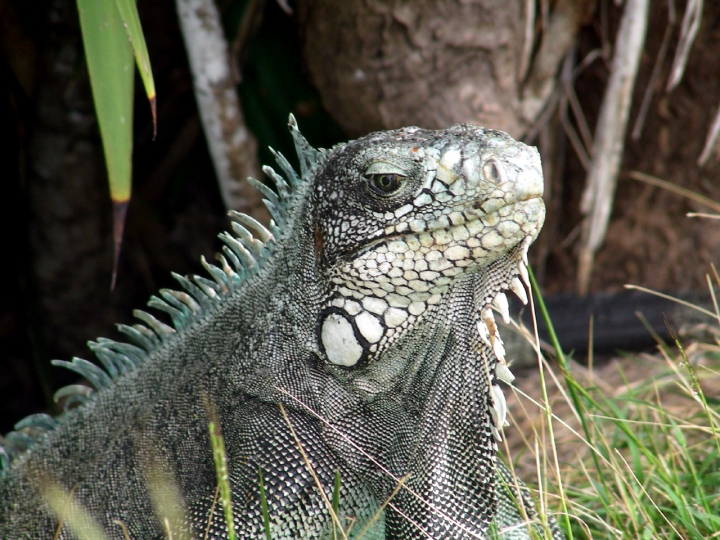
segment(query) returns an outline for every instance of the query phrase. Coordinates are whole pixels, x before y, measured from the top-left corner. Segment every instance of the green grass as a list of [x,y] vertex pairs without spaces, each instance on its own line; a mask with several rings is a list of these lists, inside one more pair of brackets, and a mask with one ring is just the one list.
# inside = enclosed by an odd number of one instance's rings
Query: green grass
[[[536,503],[542,517],[546,508],[558,515],[558,521],[568,538],[579,539],[617,538],[628,539],[672,538],[695,539],[720,538],[720,401],[705,394],[720,389],[720,334],[719,314],[708,329],[709,339],[675,339],[672,345],[660,344],[655,356],[628,357],[624,364],[634,372],[632,380],[618,367],[610,384],[567,359],[552,332],[551,339],[557,362],[560,385],[546,385],[545,376],[551,373],[545,360],[540,362],[542,395],[535,400],[569,412],[556,417],[550,407],[542,407],[540,426],[528,442],[526,461],[535,461],[538,474]],[[551,328],[542,300],[538,295],[538,310]],[[547,387],[554,387],[553,397],[549,397]],[[638,365],[646,366],[646,371],[638,373]],[[556,438],[556,431],[562,431],[562,437]]]

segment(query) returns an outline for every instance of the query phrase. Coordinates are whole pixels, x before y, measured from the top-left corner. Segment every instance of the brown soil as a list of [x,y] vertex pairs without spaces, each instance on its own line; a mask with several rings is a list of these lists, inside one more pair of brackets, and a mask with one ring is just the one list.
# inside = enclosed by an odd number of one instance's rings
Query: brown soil
[[[699,403],[691,398],[680,383],[679,373],[685,379],[689,378],[687,370],[680,365],[680,358],[672,359],[678,369],[676,373],[665,359],[657,355],[644,354],[639,357],[617,358],[591,370],[578,364],[572,363],[572,374],[583,388],[600,395],[612,398],[633,397],[653,403],[661,403],[664,410],[675,418],[689,418],[704,414]],[[537,463],[534,449],[536,442],[541,450],[540,460],[552,469],[550,444],[548,435],[546,413],[537,405],[544,402],[539,372],[535,369],[526,371],[515,382],[517,390],[505,388],[510,426],[504,429],[505,443],[500,443],[505,455],[511,456],[521,478],[532,479],[537,473]],[[560,419],[552,421],[560,468],[575,467],[579,460],[589,459],[589,449],[582,436],[582,426],[571,405],[566,385],[558,369],[545,369],[548,399],[553,415]],[[720,374],[717,370],[717,361],[710,360],[706,353],[711,350],[716,356],[718,347],[695,342],[687,347],[686,352],[701,379],[701,386],[706,397],[711,401],[720,398]],[[619,407],[633,406],[632,400],[617,402]]]

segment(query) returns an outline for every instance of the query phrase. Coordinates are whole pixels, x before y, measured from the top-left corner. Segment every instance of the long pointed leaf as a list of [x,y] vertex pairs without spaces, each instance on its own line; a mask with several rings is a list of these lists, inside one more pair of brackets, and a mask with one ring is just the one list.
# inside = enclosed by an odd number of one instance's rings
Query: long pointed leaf
[[133,52],[117,8],[114,2],[91,0],[77,0],[86,57],[95,107],[101,134],[113,201],[125,201],[129,199],[131,174],[133,85],[134,80]]
[[134,77],[133,52],[126,31],[116,4],[105,0],[77,0],[86,59],[89,73],[96,113],[102,140],[114,213],[113,233],[115,250],[112,284],[114,284],[127,207],[130,197],[133,112],[133,89]]
[[157,129],[156,104],[156,94],[149,56],[137,9],[135,0],[116,0],[116,4],[132,47],[134,54],[136,63],[142,79],[146,94],[150,103],[153,119],[154,133]]

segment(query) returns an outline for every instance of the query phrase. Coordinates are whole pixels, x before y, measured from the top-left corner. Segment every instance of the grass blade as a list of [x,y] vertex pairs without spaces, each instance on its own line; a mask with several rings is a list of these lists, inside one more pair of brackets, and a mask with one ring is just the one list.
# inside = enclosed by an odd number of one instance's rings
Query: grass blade
[[258,465],[258,472],[260,495],[261,508],[263,519],[266,540],[271,540],[270,523],[269,513],[267,503],[267,499],[264,484],[261,468]]
[[233,513],[226,454],[224,444],[224,440],[220,431],[219,425],[212,420],[209,424],[209,428],[213,453],[220,494],[220,498],[224,513],[228,534],[229,540],[235,540],[236,538],[234,527]]
[[156,92],[147,47],[141,25],[136,5],[135,0],[116,0],[117,8],[123,23],[134,54],[136,64],[142,80],[151,108],[153,119],[154,137],[157,133]]

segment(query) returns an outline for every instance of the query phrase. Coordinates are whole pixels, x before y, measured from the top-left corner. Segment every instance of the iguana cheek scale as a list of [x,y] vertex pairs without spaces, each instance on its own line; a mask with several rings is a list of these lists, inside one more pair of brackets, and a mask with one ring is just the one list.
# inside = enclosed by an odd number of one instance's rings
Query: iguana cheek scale
[[[537,152],[523,145],[514,145],[512,165],[505,165],[488,146],[481,148],[472,145],[460,148],[451,144],[443,148],[398,147],[393,152],[394,164],[370,160],[365,177],[381,171],[390,171],[405,178],[414,174],[422,177],[404,196],[408,201],[392,211],[376,211],[373,216],[383,229],[371,233],[377,240],[360,254],[339,267],[330,278],[335,287],[323,311],[320,338],[327,359],[334,364],[350,367],[380,354],[396,333],[410,330],[421,316],[441,299],[457,277],[490,263],[525,238],[522,266],[527,264],[527,249],[542,221],[537,214],[543,207],[537,203],[543,192],[542,176],[536,173],[540,166]],[[505,320],[509,319],[507,298],[500,291],[493,301]],[[353,220],[340,215],[333,221],[334,231],[349,231]],[[522,285],[515,278],[505,286],[527,301]],[[493,332],[493,345],[503,359],[501,339]],[[423,171],[415,171],[418,159],[425,164]],[[504,144],[499,153],[505,157],[509,150]],[[330,200],[338,200],[339,190],[331,193]],[[490,336],[489,329],[479,329],[482,336]],[[483,319],[492,318],[492,312],[487,308]],[[517,273],[527,279],[525,267]],[[414,131],[410,128],[404,131],[409,135]]]
[[[171,326],[142,311],[135,312],[143,324],[118,327],[132,344],[100,339],[89,344],[103,368],[86,360],[52,361],[80,373],[94,388],[76,384],[57,393],[66,400],[66,411],[58,420],[42,414],[28,417],[0,441],[0,538],[51,537],[64,515],[60,538],[82,538],[78,526],[92,522],[110,538],[166,538],[228,538],[222,508],[215,501],[217,480],[208,433],[209,420],[218,419],[225,441],[235,529],[239,538],[264,538],[265,529],[258,477],[262,474],[272,538],[333,538],[333,523],[327,503],[340,477],[337,512],[348,537],[381,538],[486,538],[493,526],[503,538],[530,538],[514,501],[524,501],[530,519],[538,517],[525,488],[514,489],[515,479],[494,457],[507,409],[499,381],[513,381],[492,311],[509,318],[506,290],[527,301],[527,249],[543,225],[542,174],[538,152],[500,132],[466,124],[435,132],[413,127],[373,134],[328,150],[314,150],[299,133],[293,117],[289,123],[301,166],[299,176],[282,155],[275,154],[282,173],[263,168],[274,189],[252,180],[263,193],[273,220],[267,228],[247,216],[232,211],[232,233],[220,234],[225,245],[216,265],[202,261],[211,278],[175,276],[184,291],[162,290],[148,304],[169,316]],[[72,493],[72,513],[65,515],[50,493]],[[551,519],[553,538],[563,537]]]

